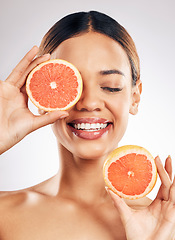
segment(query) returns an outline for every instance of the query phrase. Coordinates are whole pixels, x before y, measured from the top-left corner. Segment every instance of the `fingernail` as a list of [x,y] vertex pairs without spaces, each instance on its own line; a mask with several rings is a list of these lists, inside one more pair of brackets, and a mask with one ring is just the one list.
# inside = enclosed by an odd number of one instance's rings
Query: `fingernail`
[[160,162],[161,162],[159,155],[157,155],[155,159]]
[[35,47],[38,51],[38,47],[39,46],[35,45],[31,48],[34,49]]
[[42,56],[43,57],[50,57],[50,53],[47,53]]
[[156,164],[163,165],[159,156],[156,156],[155,160]]
[[59,118],[60,119],[62,119],[68,116],[70,114],[67,113],[62,114]]

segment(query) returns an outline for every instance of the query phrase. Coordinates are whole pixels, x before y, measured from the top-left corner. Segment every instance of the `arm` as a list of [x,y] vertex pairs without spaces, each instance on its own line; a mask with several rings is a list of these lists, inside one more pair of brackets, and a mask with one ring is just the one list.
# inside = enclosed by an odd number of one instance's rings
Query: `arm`
[[35,45],[24,57],[14,69],[7,79],[4,81],[0,81],[0,154],[1,154],[9,149],[24,138],[26,135],[39,128],[52,123],[57,120],[61,117],[66,117],[69,113],[62,111],[57,111],[43,114],[40,116],[34,116],[28,108],[28,97],[25,90],[25,86],[26,78],[30,71],[36,66],[42,62],[50,59],[50,55],[48,54],[34,59],[34,58],[38,52],[38,49]]
[[[35,57],[38,52],[38,48],[36,46],[31,49],[17,65],[9,76],[5,81],[0,81],[0,155],[12,147],[24,138],[25,136],[41,127],[52,123],[61,118],[65,117],[69,114],[64,111],[58,111],[47,113],[43,113],[39,116],[35,116],[28,108],[28,97],[25,90],[25,86],[26,78],[31,70],[36,66],[42,62],[51,59],[49,54],[36,58]],[[53,189],[52,184],[53,181],[49,180],[28,189],[36,192],[46,194],[52,194],[51,189]],[[14,191],[0,192],[0,196],[4,196],[11,193],[22,192],[21,191]]]
[[59,176],[57,173],[56,175],[50,178],[45,181],[31,187],[25,189],[13,191],[0,191],[0,197],[3,196],[9,195],[10,194],[14,194],[26,191],[29,191],[44,195],[51,196],[55,196],[58,192],[58,188]]

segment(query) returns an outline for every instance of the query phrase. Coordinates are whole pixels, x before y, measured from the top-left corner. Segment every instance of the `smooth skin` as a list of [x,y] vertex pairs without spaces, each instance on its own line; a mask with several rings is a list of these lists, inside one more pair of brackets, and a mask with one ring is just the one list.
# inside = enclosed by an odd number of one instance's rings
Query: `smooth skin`
[[[175,226],[175,182],[172,183],[172,166],[170,156],[166,160],[165,168],[161,163],[160,158],[156,157],[158,171],[162,184],[156,199],[152,202],[147,198],[136,200],[125,201],[110,191],[105,189],[102,170],[103,163],[109,153],[117,147],[126,129],[129,114],[137,114],[142,85],[139,79],[136,86],[132,87],[131,80],[131,71],[127,55],[117,42],[99,33],[90,32],[65,41],[52,53],[51,58],[61,58],[74,64],[81,73],[83,80],[83,93],[77,104],[66,112],[60,112],[44,113],[39,116],[34,116],[29,110],[27,104],[27,96],[25,90],[26,75],[39,63],[49,59],[49,54],[36,59],[35,57],[38,51],[37,47],[32,48],[12,72],[6,81],[0,83],[0,132],[4,131],[0,136],[0,152],[3,153],[13,146],[31,132],[50,123],[57,139],[60,155],[60,169],[58,174],[52,178],[32,188],[20,191],[1,193],[0,202],[0,240],[9,240],[48,239],[55,240],[59,239],[110,240],[158,240],[168,240],[173,239],[173,230]],[[87,140],[74,135],[67,124],[75,119],[90,118],[104,118],[111,122],[110,130],[96,140]],[[105,71],[116,69],[123,73],[101,74]],[[119,88],[118,92],[111,92],[111,88]]]

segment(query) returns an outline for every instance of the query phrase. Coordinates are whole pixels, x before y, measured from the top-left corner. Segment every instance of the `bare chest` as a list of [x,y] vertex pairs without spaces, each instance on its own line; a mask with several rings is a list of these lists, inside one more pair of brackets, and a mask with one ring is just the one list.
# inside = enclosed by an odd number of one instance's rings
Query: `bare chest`
[[111,214],[106,210],[102,209],[98,209],[78,208],[70,204],[64,205],[65,204],[56,205],[54,203],[50,204],[41,204],[37,206],[31,207],[21,207],[16,211],[10,212],[8,216],[4,216],[4,224],[0,232],[0,239],[3,240],[36,240],[40,239],[45,240],[70,240],[98,240],[96,239],[105,240],[125,240],[125,234],[123,229],[119,218],[115,214]]

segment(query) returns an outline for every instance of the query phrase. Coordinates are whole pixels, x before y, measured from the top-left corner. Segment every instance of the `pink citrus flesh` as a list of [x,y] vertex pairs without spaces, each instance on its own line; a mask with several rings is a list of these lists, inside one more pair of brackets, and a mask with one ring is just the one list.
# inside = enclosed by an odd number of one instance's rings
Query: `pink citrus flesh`
[[103,171],[104,179],[108,187],[114,192],[123,198],[130,199],[136,199],[141,198],[145,196],[152,190],[155,185],[157,178],[157,170],[154,158],[145,148],[139,146],[133,145],[126,145],[116,149],[109,155],[104,164]]
[[37,107],[45,111],[66,110],[70,108],[75,105],[81,96],[82,90],[82,79],[80,74],[76,67],[72,64],[64,60],[60,59],[54,59],[47,61],[40,64],[32,70],[28,76],[26,83],[26,90],[29,97],[32,103]]

